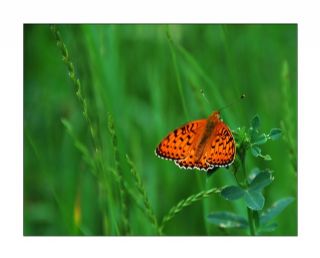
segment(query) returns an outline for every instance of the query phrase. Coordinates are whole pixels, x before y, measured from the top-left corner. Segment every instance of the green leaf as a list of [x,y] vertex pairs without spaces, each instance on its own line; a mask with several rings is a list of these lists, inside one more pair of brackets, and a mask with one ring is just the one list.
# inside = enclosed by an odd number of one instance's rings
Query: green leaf
[[267,209],[266,211],[261,214],[260,220],[261,224],[265,224],[278,215],[290,204],[294,201],[294,198],[292,197],[288,197],[279,200],[273,204],[271,208]]
[[208,216],[207,218],[209,222],[223,228],[247,228],[248,226],[248,221],[244,218],[233,213],[225,211],[221,211],[223,212],[216,212],[209,215]]
[[266,143],[268,139],[267,135],[264,133],[258,136],[253,139],[251,139],[253,145],[260,145]]
[[273,224],[263,225],[261,228],[260,226],[259,233],[269,232],[273,232],[278,226],[278,224],[276,223],[271,223]]
[[272,160],[271,156],[268,154],[264,155],[260,154],[260,157],[267,161],[268,161]]
[[251,127],[254,129],[252,130],[256,130],[259,129],[260,125],[260,119],[258,115],[255,115],[251,121]]
[[273,177],[271,173],[267,171],[265,171],[260,173],[254,178],[249,186],[248,190],[251,191],[260,191],[272,182],[274,178]]
[[71,125],[68,120],[67,120],[63,118],[62,117],[61,121],[63,125],[64,125],[68,132],[72,132],[73,134],[73,129]]
[[261,171],[260,169],[256,167],[257,168],[253,168],[250,173],[248,177],[248,183],[250,184],[253,180]]
[[279,139],[281,137],[282,131],[280,128],[275,128],[271,129],[271,130],[268,136],[269,136],[270,139],[275,140]]
[[244,195],[244,199],[246,203],[247,207],[248,207],[253,210],[260,210],[263,208],[265,201],[265,199],[261,192],[253,191],[246,191]]
[[258,139],[259,135],[258,131],[254,129],[251,127],[249,128],[250,142],[253,143]]
[[230,200],[236,200],[240,198],[244,195],[245,191],[241,188],[237,186],[227,186],[229,187],[225,187],[221,192],[221,194],[225,199]]
[[261,155],[261,149],[257,146],[255,145],[251,147],[251,151],[254,157],[257,157]]

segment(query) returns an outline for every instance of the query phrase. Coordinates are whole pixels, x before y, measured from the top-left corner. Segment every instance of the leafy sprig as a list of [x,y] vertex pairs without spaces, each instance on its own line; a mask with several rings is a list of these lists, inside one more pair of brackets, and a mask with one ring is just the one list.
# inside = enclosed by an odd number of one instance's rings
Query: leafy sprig
[[288,197],[281,199],[276,202],[268,210],[263,210],[265,203],[264,189],[270,185],[274,180],[273,172],[269,169],[253,168],[250,174],[246,175],[246,167],[245,160],[249,149],[255,158],[261,158],[269,162],[272,157],[268,154],[262,154],[261,145],[265,144],[270,140],[277,140],[281,138],[282,131],[278,128],[271,129],[269,133],[260,133],[260,119],[257,115],[252,118],[248,131],[245,127],[240,128],[235,132],[235,136],[237,144],[238,161],[237,166],[233,166],[234,173],[242,173],[244,178],[244,182],[239,182],[237,178],[237,185],[230,185],[223,188],[220,195],[227,201],[233,201],[243,199],[247,209],[247,218],[238,215],[227,211],[219,211],[211,213],[207,218],[209,222],[223,228],[236,228],[249,229],[251,235],[255,235],[267,232],[274,231],[278,225],[270,222],[286,208],[289,204],[293,202],[294,198]]

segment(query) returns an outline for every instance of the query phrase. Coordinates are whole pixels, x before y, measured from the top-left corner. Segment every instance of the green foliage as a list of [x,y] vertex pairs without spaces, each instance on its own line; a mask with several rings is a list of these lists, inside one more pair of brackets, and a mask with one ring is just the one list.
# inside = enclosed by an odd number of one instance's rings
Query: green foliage
[[251,181],[248,187],[248,190],[251,191],[260,191],[262,190],[271,183],[274,179],[271,174],[268,170],[264,170],[266,171],[261,171],[260,173],[255,175]]
[[278,215],[290,204],[294,201],[294,198],[292,197],[288,197],[279,200],[274,203],[271,208],[267,209],[266,211],[261,214],[261,216],[260,220],[261,224],[266,224],[271,220]]
[[245,189],[244,191],[241,187],[235,186],[227,186],[221,191],[221,195],[227,200],[236,200],[240,198],[245,194]]
[[[24,235],[242,235],[246,234],[297,235],[296,197],[297,193],[297,25],[67,25],[24,25]],[[183,171],[171,162],[158,159],[154,154],[154,149],[162,138],[171,130],[189,121],[207,118],[212,111],[220,109],[223,119],[236,137],[237,153],[235,161],[229,169],[220,168],[209,177],[202,171]],[[248,96],[240,103],[221,109],[237,99],[243,92]],[[292,196],[291,202],[287,201],[278,202],[285,196]]]
[[[255,167],[247,177],[246,172],[245,156],[249,148],[254,157],[264,157],[264,160],[271,160],[270,155],[261,155],[261,148],[257,147],[257,144],[261,145],[267,142],[269,139],[274,140],[280,139],[281,135],[281,129],[271,129],[270,133],[267,136],[264,132],[259,136],[260,119],[257,115],[252,118],[248,133],[244,127],[238,129],[237,135],[238,151],[242,165],[242,173],[244,174],[245,178],[243,183],[237,181],[239,186],[225,186],[221,192],[222,197],[229,201],[233,201],[243,199],[247,207],[248,215],[248,223],[251,235],[255,235],[260,233],[271,232],[277,228],[278,224],[267,224],[272,218],[278,215],[293,201],[292,197],[279,200],[269,209],[260,214],[256,211],[260,211],[264,208],[265,202],[265,198],[263,193],[264,189],[272,183],[274,179],[274,177],[269,169],[260,170],[259,168]],[[232,215],[228,212],[219,212],[208,216],[208,220],[212,223],[222,227],[221,225],[232,225],[229,227],[234,227],[235,221],[246,221],[236,215]],[[237,165],[234,169],[234,173],[239,173],[239,169]],[[243,227],[244,224],[239,222]]]
[[257,191],[258,192],[254,191],[247,190],[244,195],[244,199],[248,208],[249,208],[252,210],[260,210],[263,208],[265,201],[265,199],[262,193]]
[[248,221],[244,218],[233,213],[229,212],[216,212],[209,215],[208,216],[208,220],[209,222],[218,226],[222,228],[247,228],[248,226]]
[[271,130],[269,134],[268,137],[269,138],[272,140],[276,140],[280,138],[281,136],[282,130],[278,128],[274,128],[272,129]]
[[260,119],[258,115],[257,115],[253,117],[251,121],[251,127],[250,129],[255,132],[257,132],[260,127]]
[[253,156],[256,157],[261,156],[261,148],[255,145],[253,147],[252,145],[251,151]]
[[[259,115],[255,115],[251,121],[251,124],[249,130],[248,136],[250,140],[251,150],[252,155],[255,157],[260,157],[265,160],[267,161],[271,160],[271,156],[268,154],[263,155],[261,152],[261,148],[256,145],[261,145],[267,143],[268,140],[276,140],[280,138],[282,133],[281,129],[277,128],[272,128],[269,134],[264,134],[266,133],[259,134],[260,120]],[[244,133],[242,130],[242,134]]]

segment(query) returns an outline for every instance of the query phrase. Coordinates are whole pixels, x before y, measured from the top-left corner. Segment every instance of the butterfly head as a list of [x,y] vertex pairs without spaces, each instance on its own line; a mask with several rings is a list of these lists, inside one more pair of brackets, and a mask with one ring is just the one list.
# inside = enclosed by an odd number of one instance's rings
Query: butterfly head
[[211,114],[210,118],[214,123],[215,124],[216,124],[221,121],[220,116],[220,112],[219,111],[215,111]]

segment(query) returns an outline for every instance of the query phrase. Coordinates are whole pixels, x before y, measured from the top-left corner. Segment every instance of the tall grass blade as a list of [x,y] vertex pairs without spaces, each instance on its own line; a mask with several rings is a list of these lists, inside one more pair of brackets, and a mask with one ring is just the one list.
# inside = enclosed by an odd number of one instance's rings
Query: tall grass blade
[[188,118],[189,120],[189,114],[186,105],[186,103],[183,90],[182,91],[182,86],[179,69],[177,63],[177,61],[175,51],[173,45],[173,41],[170,34],[169,29],[167,26],[167,38],[169,42],[170,49],[172,57],[174,68],[177,80],[178,87],[181,98],[182,103],[184,112],[187,120]]
[[108,119],[108,126],[109,132],[111,136],[113,148],[115,165],[115,171],[117,174],[118,181],[119,183],[119,187],[121,202],[121,208],[122,212],[121,217],[123,233],[125,235],[129,235],[130,233],[130,228],[128,218],[129,218],[128,201],[128,194],[126,190],[123,176],[123,172],[120,163],[120,157],[118,147],[118,142],[114,126],[113,118],[109,112]]
[[135,183],[141,198],[145,207],[145,213],[147,217],[154,226],[156,229],[158,234],[162,236],[162,232],[160,228],[156,217],[150,204],[150,202],[146,192],[142,181],[141,178],[137,172],[135,167],[133,163],[130,159],[128,155],[126,155],[126,157],[128,164],[129,164],[131,173],[135,181]]
[[191,205],[196,202],[204,199],[215,193],[217,194],[221,192],[221,189],[217,188],[212,188],[212,189],[204,191],[202,191],[197,194],[192,195],[185,199],[180,201],[178,204],[171,208],[167,215],[164,216],[160,227],[162,231],[167,222],[171,220],[179,213],[185,208]]

